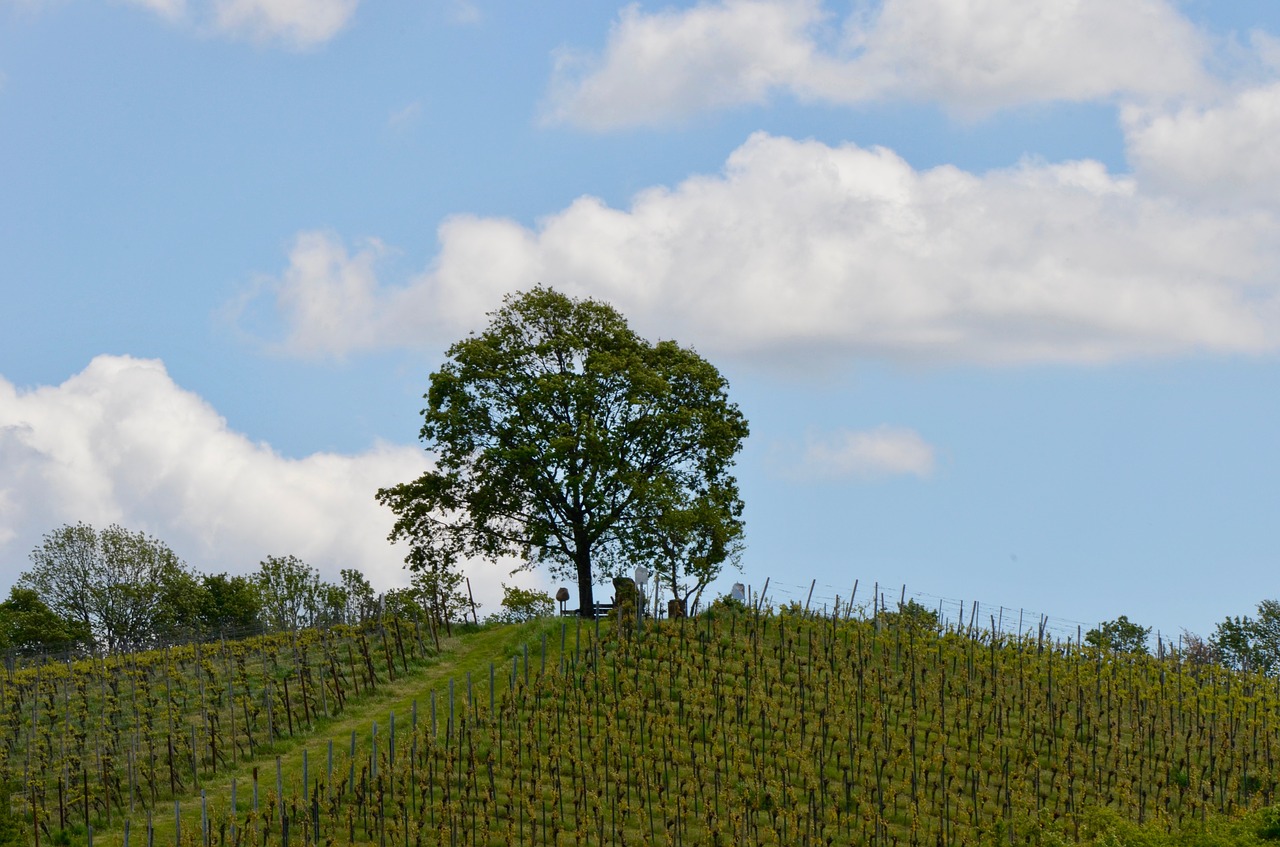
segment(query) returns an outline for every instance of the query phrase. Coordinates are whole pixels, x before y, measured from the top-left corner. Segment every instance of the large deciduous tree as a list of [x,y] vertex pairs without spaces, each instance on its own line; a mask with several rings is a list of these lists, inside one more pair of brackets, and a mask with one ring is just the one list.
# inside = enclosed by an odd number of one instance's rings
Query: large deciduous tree
[[148,535],[112,525],[100,531],[86,524],[64,525],[45,535],[40,545],[31,552],[32,569],[19,577],[18,586],[36,591],[55,613],[77,622],[91,633],[94,641],[110,651],[138,649],[191,624],[185,601],[195,580],[183,562],[166,544]]
[[527,564],[547,563],[555,573],[576,577],[582,615],[593,613],[593,582],[635,560],[653,560],[660,538],[652,523],[654,516],[685,508],[712,495],[735,504],[721,514],[737,519],[741,509],[731,464],[749,430],[742,414],[727,396],[727,383],[718,370],[695,352],[672,341],[648,342],[637,335],[614,308],[593,299],[572,299],[544,286],[506,299],[483,332],[455,343],[447,352],[448,360],[430,379],[421,437],[435,458],[435,466],[416,480],[378,491],[378,499],[398,515],[391,537],[411,543],[410,566],[452,566],[463,557],[521,556]]
[[[262,561],[253,579],[259,593],[262,619],[269,628],[280,631],[293,631],[310,626],[334,622],[331,618],[341,619],[342,608],[345,604],[344,597],[329,598],[327,589],[336,588],[323,582],[317,570],[293,555],[281,556],[272,555]],[[330,615],[330,607],[336,604],[336,614]]]

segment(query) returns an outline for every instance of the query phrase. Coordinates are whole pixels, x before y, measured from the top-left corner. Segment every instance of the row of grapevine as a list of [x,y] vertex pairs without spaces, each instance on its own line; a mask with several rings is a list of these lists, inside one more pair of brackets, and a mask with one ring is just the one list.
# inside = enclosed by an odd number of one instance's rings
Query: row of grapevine
[[391,619],[374,626],[312,630],[59,663],[48,663],[10,673],[0,681],[0,785],[15,787],[31,819],[46,837],[73,824],[104,826],[198,791],[207,782],[242,761],[270,753],[283,740],[306,736],[318,722],[341,714],[349,698],[365,696],[435,653],[430,632],[416,622]]
[[431,695],[430,713],[396,729],[395,720],[326,745],[269,786],[264,798],[224,787],[182,838],[207,847],[247,844],[507,845],[742,844],[759,845],[1033,843],[1049,828],[1073,837],[1086,809],[1105,807],[1136,821],[1169,830],[1195,828],[1210,815],[1234,814],[1274,802],[1280,779],[1280,696],[1275,681],[1210,668],[1195,672],[1173,659],[1115,656],[1073,644],[964,630],[939,633],[900,622],[747,613],[646,624],[630,638],[561,623],[559,656],[516,656],[511,666]]

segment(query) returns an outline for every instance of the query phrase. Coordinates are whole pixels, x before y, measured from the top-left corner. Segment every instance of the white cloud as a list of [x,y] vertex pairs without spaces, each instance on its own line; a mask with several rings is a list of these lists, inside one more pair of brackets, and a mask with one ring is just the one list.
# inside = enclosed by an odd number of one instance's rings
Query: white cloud
[[[175,385],[160,361],[101,355],[65,383],[22,392],[0,377],[0,559],[11,563],[10,580],[26,565],[25,557],[45,533],[62,524],[83,521],[100,526],[115,522],[156,535],[201,572],[251,573],[266,555],[296,554],[334,582],[343,567],[361,568],[379,590],[408,583],[402,552],[386,541],[394,517],[374,500],[375,489],[411,478],[427,468],[426,454],[417,447],[380,444],[355,456],[320,452],[300,459],[287,458],[235,431],[200,397]],[[540,578],[528,574],[513,580],[502,566],[468,564],[478,602],[495,611],[501,599],[500,580],[529,585]]]
[[291,352],[307,355],[334,351],[332,338],[344,338],[347,346],[357,349],[376,345],[382,331],[380,324],[385,318],[385,307],[381,304],[374,266],[385,250],[379,241],[368,239],[353,256],[332,234],[313,232],[299,235],[290,251],[288,268],[281,279],[277,294],[278,307],[289,316],[295,329],[289,343]]
[[848,105],[896,97],[937,102],[955,113],[974,115],[1005,107],[1052,100],[1082,101],[1127,96],[1145,100],[1179,97],[1208,87],[1201,65],[1204,51],[1203,36],[1165,0],[1076,0],[1070,3],[1028,3],[1021,0],[893,0],[858,4],[838,29],[832,25],[833,14],[818,0],[715,0],[686,9],[643,12],[637,4],[626,7],[610,32],[602,57],[566,52],[558,55],[547,117],[598,131],[678,120],[705,110],[761,102],[777,91],[808,100]]
[[681,118],[705,109],[761,102],[776,89],[793,83],[815,64],[814,47],[807,30],[819,20],[818,5],[808,0],[728,0],[718,3],[645,15],[636,4],[625,8],[612,31],[602,60],[567,52],[559,54],[553,84],[551,117],[598,130]]
[[1230,205],[1280,206],[1280,149],[1275,142],[1280,135],[1280,81],[1238,92],[1221,102],[1205,106],[1187,106],[1174,111],[1158,111],[1129,108],[1122,114],[1129,155],[1143,183],[1197,200]]
[[239,38],[261,43],[273,43],[296,49],[312,48],[329,41],[349,25],[361,0],[123,0],[129,4],[147,10],[171,23],[189,25],[195,29],[233,38]]
[[924,478],[932,474],[935,463],[934,448],[914,430],[883,426],[870,430],[843,430],[822,434],[810,434],[798,458],[788,458],[783,469],[785,475],[802,480],[870,479],[906,475]]
[[473,25],[481,23],[484,19],[484,14],[472,0],[450,0],[448,5],[450,17],[454,23],[462,25]]
[[218,31],[259,41],[281,41],[293,46],[305,48],[327,42],[348,25],[358,5],[359,0],[212,0],[213,20]]
[[138,6],[154,13],[170,21],[176,21],[182,19],[187,13],[187,5],[186,0],[126,0],[129,4]]
[[541,283],[611,301],[649,336],[673,337],[722,354],[809,361],[807,357],[860,355],[902,360],[999,362],[1094,361],[1195,352],[1253,352],[1274,349],[1279,341],[1280,225],[1273,216],[1247,211],[1200,213],[1182,203],[1145,195],[1133,179],[1113,175],[1095,161],[1020,165],[979,175],[948,166],[918,171],[885,148],[840,147],[757,134],[731,155],[722,175],[692,177],[675,187],[641,191],[626,210],[613,208],[584,196],[532,229],[501,219],[458,216],[439,228],[440,251],[428,270],[398,287],[377,281],[373,246],[351,255],[333,234],[301,234],[286,271],[270,289],[288,330],[283,346],[302,355],[341,355],[359,349],[440,344],[478,327],[505,294]]
[[422,116],[422,102],[416,100],[392,112],[388,118],[388,127],[394,130],[401,129],[415,122]]

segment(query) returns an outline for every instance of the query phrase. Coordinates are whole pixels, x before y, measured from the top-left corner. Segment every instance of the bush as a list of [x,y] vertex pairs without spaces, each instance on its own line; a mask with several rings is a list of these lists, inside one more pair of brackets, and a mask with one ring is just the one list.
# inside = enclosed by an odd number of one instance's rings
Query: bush
[[748,608],[745,603],[727,594],[718,598],[709,605],[704,613],[711,617],[737,615],[746,613]]
[[521,623],[539,618],[554,615],[555,604],[550,595],[535,589],[525,589],[518,586],[510,586],[502,584],[504,594],[500,612],[490,617],[490,621],[500,623]]
[[1143,627],[1128,620],[1127,616],[1121,615],[1118,619],[1102,623],[1098,627],[1087,632],[1084,639],[1087,644],[1110,652],[1129,654],[1142,654],[1147,652],[1147,641],[1152,627]]
[[26,847],[30,841],[30,835],[24,821],[13,813],[8,800],[11,795],[11,786],[0,786],[0,795],[5,799],[0,804],[0,847]]
[[929,608],[912,599],[898,605],[897,610],[881,612],[879,616],[882,625],[892,628],[897,627],[920,634],[928,633],[937,634],[942,630],[937,611]]

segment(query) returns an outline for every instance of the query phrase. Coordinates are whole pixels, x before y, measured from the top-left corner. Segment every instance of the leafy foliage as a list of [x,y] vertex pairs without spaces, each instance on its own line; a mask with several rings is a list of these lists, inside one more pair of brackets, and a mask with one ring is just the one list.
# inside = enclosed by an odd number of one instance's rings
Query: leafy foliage
[[899,603],[897,610],[881,612],[879,616],[882,624],[888,627],[901,627],[916,634],[936,634],[942,630],[937,611],[925,606],[914,599],[910,599],[903,603]]
[[185,602],[194,579],[182,561],[164,543],[141,532],[133,532],[114,524],[100,531],[84,523],[62,526],[44,536],[41,544],[30,553],[33,568],[19,577],[18,586],[35,591],[56,614],[73,620],[89,631],[94,642],[109,651],[143,648],[166,633],[192,625],[191,609]]
[[366,577],[356,569],[342,569],[340,572],[341,586],[345,601],[344,622],[351,624],[363,624],[372,620],[381,612],[379,598]]
[[[388,619],[362,628],[339,626],[158,650],[8,668],[0,679],[0,785],[18,785],[17,791],[0,793],[0,825],[0,847],[15,823],[23,845],[22,821],[37,821],[43,843],[83,844],[89,826],[100,832],[130,813],[155,808],[159,802],[187,797],[213,776],[238,769],[236,763],[279,752],[283,743],[305,738],[330,719],[343,714],[351,700],[372,694],[435,656],[429,632],[416,622]],[[24,814],[5,819],[17,801]]]
[[253,579],[240,575],[234,576],[223,574],[204,575],[201,579],[201,590],[197,596],[197,615],[202,631],[208,633],[233,632],[245,632],[259,624],[262,607],[262,597]]
[[[6,802],[0,802],[0,847],[27,847],[30,840],[30,833],[28,829]],[[13,793],[11,785],[0,785],[0,798],[7,798]]]
[[418,606],[423,609],[438,626],[448,626],[451,621],[466,620],[467,612],[471,608],[470,599],[464,588],[465,577],[453,566],[453,559],[436,557],[425,547],[416,544],[411,547],[407,560],[411,571],[411,590]]
[[717,370],[694,352],[668,340],[652,344],[635,335],[618,312],[597,300],[573,300],[546,287],[508,297],[484,330],[449,347],[447,362],[431,376],[421,437],[436,458],[436,466],[417,480],[378,491],[378,499],[398,515],[391,538],[410,540],[415,549],[410,566],[449,570],[466,555],[493,559],[510,554],[576,577],[583,614],[591,613],[595,581],[620,570],[626,560],[651,558],[659,537],[652,531],[652,516],[692,507],[704,498],[731,504],[715,514],[738,518],[737,484],[728,472],[748,430],[742,414],[727,398],[727,383]]
[[696,607],[706,587],[721,574],[725,562],[738,568],[743,545],[744,526],[741,518],[743,506],[735,490],[722,486],[714,486],[691,498],[684,492],[673,491],[651,503],[652,513],[643,530],[651,535],[649,543],[637,543],[637,549],[653,567],[656,587],[669,591],[672,599],[682,602],[687,610]]
[[534,589],[527,589],[502,583],[504,596],[501,605],[502,611],[491,618],[496,622],[505,623],[520,623],[553,615],[555,611],[554,600],[544,592]]
[[1151,631],[1150,627],[1143,627],[1128,620],[1127,616],[1122,615],[1115,620],[1102,623],[1097,627],[1086,632],[1084,639],[1086,644],[1112,652],[1134,654],[1147,652],[1147,641]]
[[255,580],[262,603],[262,612],[269,627],[276,630],[293,631],[316,624],[321,618],[326,604],[326,597],[319,574],[314,568],[292,555],[284,556],[269,556],[261,562]]
[[16,586],[11,587],[9,598],[0,604],[0,650],[39,651],[62,651],[88,641],[91,632],[81,622],[58,615],[43,602],[35,591]]
[[1229,617],[1219,624],[1209,641],[1218,661],[1225,666],[1245,670],[1254,670],[1270,675],[1280,673],[1280,602],[1268,599],[1260,602],[1257,608],[1257,617],[1243,616]]

